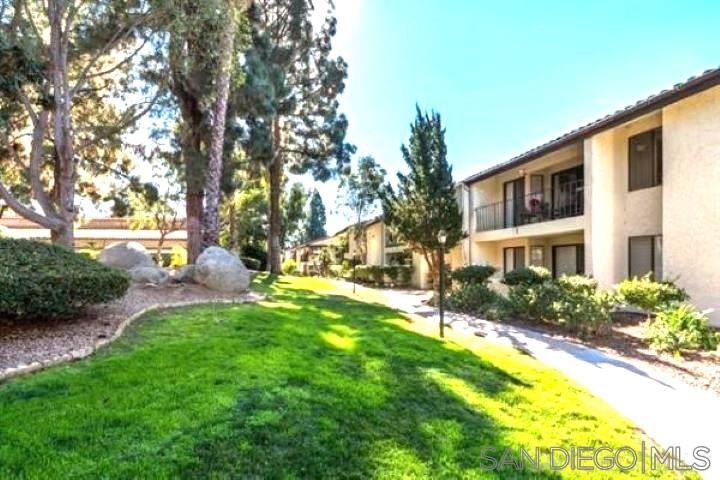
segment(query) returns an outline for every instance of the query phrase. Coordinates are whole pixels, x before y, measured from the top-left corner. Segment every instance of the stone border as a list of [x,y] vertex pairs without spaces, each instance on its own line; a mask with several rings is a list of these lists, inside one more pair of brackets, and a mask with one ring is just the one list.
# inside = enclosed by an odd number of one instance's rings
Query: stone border
[[32,362],[28,365],[21,365],[0,371],[0,385],[10,379],[23,375],[36,372],[59,365],[88,358],[102,348],[110,344],[121,337],[127,327],[140,318],[149,313],[192,306],[218,304],[223,305],[240,305],[248,303],[254,303],[266,299],[266,295],[249,292],[241,299],[207,299],[168,303],[157,303],[144,308],[122,321],[118,326],[114,334],[109,338],[100,339],[92,346],[70,352],[48,360]]

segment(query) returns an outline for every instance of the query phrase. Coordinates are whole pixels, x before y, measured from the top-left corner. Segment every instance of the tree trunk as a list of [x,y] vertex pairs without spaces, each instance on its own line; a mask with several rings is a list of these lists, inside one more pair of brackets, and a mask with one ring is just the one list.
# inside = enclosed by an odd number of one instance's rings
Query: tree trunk
[[219,216],[220,194],[220,182],[222,170],[222,161],[227,108],[236,28],[233,5],[233,0],[228,2],[228,18],[224,27],[219,46],[221,57],[219,62],[217,80],[217,95],[213,108],[213,122],[212,126],[209,151],[208,170],[206,177],[205,192],[205,210],[203,218],[205,246],[219,245]]
[[74,202],[76,173],[73,142],[74,136],[71,115],[71,96],[69,84],[67,63],[68,59],[68,31],[63,32],[63,28],[69,28],[71,24],[65,25],[67,4],[58,0],[48,0],[48,12],[50,23],[50,67],[53,90],[53,132],[52,132],[56,158],[55,195],[58,208],[58,215],[64,225],[58,229],[53,230],[52,238],[54,243],[72,247],[74,239],[73,223],[75,216],[75,206]]
[[60,245],[72,248],[74,244],[74,233],[73,226],[71,223],[69,227],[55,229],[51,229],[50,233],[51,235],[51,242],[56,245]]
[[282,160],[279,155],[269,168],[269,209],[268,256],[268,269],[271,273],[278,274],[281,272],[280,252],[281,218],[280,200],[281,194],[282,172]]
[[187,260],[188,264],[194,264],[202,250],[202,223],[203,195],[202,191],[198,192],[192,192],[188,189],[186,196],[186,214],[187,236]]
[[279,120],[277,117],[272,120],[273,136],[273,145],[274,151],[273,160],[269,168],[269,207],[268,256],[268,270],[272,273],[277,274],[281,273],[280,249],[281,225],[282,220],[281,215],[281,207],[280,202],[283,172],[283,160],[280,146],[282,141]]

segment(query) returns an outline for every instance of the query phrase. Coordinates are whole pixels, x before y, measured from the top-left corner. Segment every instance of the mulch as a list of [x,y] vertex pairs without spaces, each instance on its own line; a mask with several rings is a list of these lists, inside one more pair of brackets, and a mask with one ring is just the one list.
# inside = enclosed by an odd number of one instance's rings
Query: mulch
[[170,284],[159,286],[133,284],[123,298],[114,302],[89,308],[80,315],[74,318],[22,320],[0,319],[0,378],[4,372],[37,363],[43,363],[65,358],[81,358],[100,341],[113,337],[123,321],[149,307],[156,305],[170,305],[183,302],[246,301],[256,299],[257,295],[252,293],[234,294],[215,292],[196,284]]

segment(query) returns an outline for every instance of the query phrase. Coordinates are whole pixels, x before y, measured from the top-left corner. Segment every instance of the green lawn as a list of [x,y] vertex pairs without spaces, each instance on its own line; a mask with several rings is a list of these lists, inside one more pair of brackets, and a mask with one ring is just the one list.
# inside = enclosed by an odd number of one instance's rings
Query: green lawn
[[[451,333],[446,343],[434,338],[434,327],[422,322],[412,323],[392,310],[376,304],[361,303],[335,294],[331,283],[315,279],[259,277],[254,288],[270,293],[268,301],[246,306],[205,306],[154,314],[133,325],[122,339],[88,360],[56,368],[0,385],[0,478],[166,478],[170,477],[253,478],[507,478],[513,476],[533,478],[576,478],[579,472],[524,471],[482,472],[480,452],[483,447],[599,445],[639,447],[641,437],[629,423],[605,405],[556,372],[515,351]],[[595,472],[595,478],[616,478],[620,472]],[[638,470],[624,475],[643,479]]]

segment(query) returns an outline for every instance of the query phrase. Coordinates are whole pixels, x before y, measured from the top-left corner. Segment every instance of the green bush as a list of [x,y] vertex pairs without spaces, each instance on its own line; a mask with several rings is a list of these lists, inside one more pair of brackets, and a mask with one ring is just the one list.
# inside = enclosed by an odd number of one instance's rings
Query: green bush
[[368,265],[369,280],[377,284],[384,284],[384,267],[377,265]]
[[344,273],[343,267],[344,266],[335,264],[336,265],[330,265],[328,269],[329,274],[331,278],[340,278],[342,277]]
[[470,284],[483,284],[487,282],[489,278],[497,272],[496,268],[490,265],[469,265],[467,266],[461,267],[451,272],[451,278],[459,283],[461,287]]
[[494,292],[486,285],[482,283],[471,283],[462,286],[451,293],[447,300],[448,309],[460,312],[482,316],[488,318],[494,319],[498,317],[498,310],[500,306],[501,296]]
[[564,276],[559,279],[548,279],[540,283],[532,284],[522,282],[511,288],[507,300],[503,305],[503,314],[540,322],[548,322],[558,324],[572,332],[584,335],[591,335],[605,332],[611,321],[610,313],[615,304],[614,296],[607,292],[598,291],[596,281],[585,276]]
[[34,241],[2,239],[0,243],[0,314],[18,317],[48,317],[70,315],[89,305],[108,302],[123,296],[129,287],[129,277],[120,270],[108,267],[66,248]]
[[267,263],[267,253],[264,245],[245,244],[240,247],[240,257],[247,257],[259,260],[261,264],[259,270],[265,270]]
[[395,265],[390,265],[383,268],[385,274],[390,280],[393,285],[397,285],[400,272],[399,266]]
[[647,335],[651,345],[655,350],[670,352],[677,354],[684,350],[715,350],[718,345],[717,335],[708,325],[708,318],[693,306],[686,303],[681,303],[666,308],[658,312],[656,318],[649,324]]
[[290,258],[285,260],[284,260],[281,266],[281,269],[284,275],[296,275],[297,273],[297,264],[295,260]]
[[651,279],[650,274],[639,278],[637,277],[631,279],[627,279],[616,286],[616,290],[619,300],[623,303],[642,309],[649,313],[658,311],[674,303],[687,301],[689,297],[685,291],[677,286],[672,282],[657,282]]
[[369,266],[365,265],[357,265],[355,268],[355,279],[359,282],[364,283],[370,280]]
[[551,274],[547,268],[532,266],[515,269],[505,274],[503,281],[506,285],[511,286],[525,285],[527,286],[538,285],[550,279],[551,279]]
[[247,269],[256,271],[260,271],[262,267],[262,261],[251,257],[247,257],[241,256],[240,259]]
[[402,266],[398,266],[399,272],[399,286],[406,287],[410,285],[412,280],[413,267],[408,265],[404,265]]
[[554,316],[553,320],[563,325],[569,330],[575,333],[592,335],[603,332],[608,328],[611,322],[610,312],[615,305],[615,297],[609,292],[597,291],[597,281],[581,275],[560,277],[556,282],[559,287],[559,296],[553,300],[551,311]]

